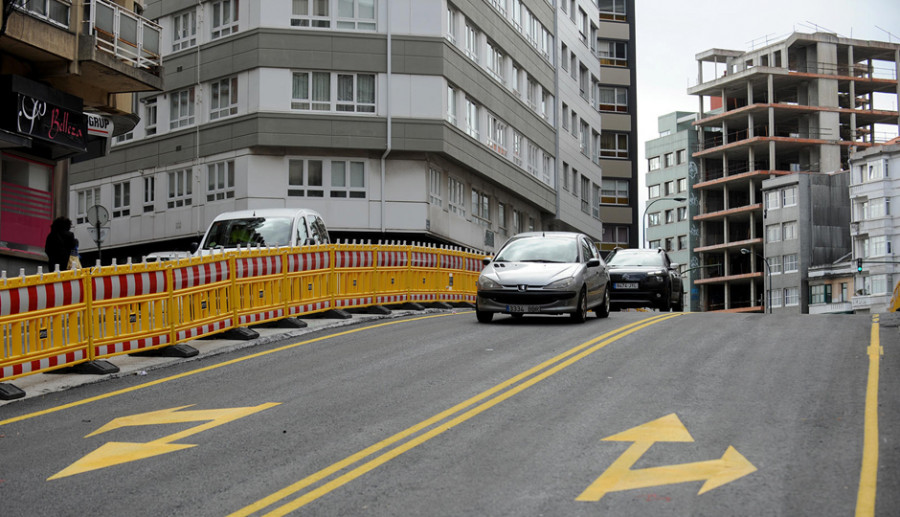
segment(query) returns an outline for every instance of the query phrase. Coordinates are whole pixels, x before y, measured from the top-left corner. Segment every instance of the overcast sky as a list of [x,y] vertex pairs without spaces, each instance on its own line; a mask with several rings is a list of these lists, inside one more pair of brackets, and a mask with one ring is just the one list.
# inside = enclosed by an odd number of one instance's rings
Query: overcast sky
[[770,43],[781,40],[792,32],[815,32],[815,25],[845,37],[900,43],[900,0],[763,0],[745,1],[723,0],[636,0],[637,75],[638,121],[640,160],[638,165],[641,193],[639,215],[643,213],[646,191],[643,180],[648,166],[643,154],[645,141],[658,137],[656,117],[675,111],[698,111],[698,98],[687,94],[686,89],[697,82],[696,54],[714,48],[746,51],[764,46],[767,37]]

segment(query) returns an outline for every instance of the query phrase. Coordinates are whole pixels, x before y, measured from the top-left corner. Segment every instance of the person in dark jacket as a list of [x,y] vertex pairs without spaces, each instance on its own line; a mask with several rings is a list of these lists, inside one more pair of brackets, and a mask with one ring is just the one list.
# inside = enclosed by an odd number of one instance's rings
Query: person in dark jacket
[[45,252],[48,257],[48,263],[49,271],[54,271],[57,264],[61,270],[67,269],[69,258],[73,251],[77,250],[78,242],[71,230],[73,225],[70,219],[66,217],[58,217],[51,223],[51,230],[45,241]]

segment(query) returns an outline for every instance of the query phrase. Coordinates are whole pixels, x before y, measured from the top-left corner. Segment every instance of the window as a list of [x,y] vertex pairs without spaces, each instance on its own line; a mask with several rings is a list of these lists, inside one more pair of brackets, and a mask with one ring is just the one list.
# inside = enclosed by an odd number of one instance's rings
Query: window
[[569,131],[569,108],[566,103],[562,103],[562,114],[561,119],[562,129],[567,132]]
[[193,87],[187,89],[171,93],[170,96],[170,129],[176,129],[187,126],[193,125],[195,121],[195,92]]
[[674,241],[675,240],[671,237],[667,237],[666,239],[665,237],[665,249],[668,253],[669,252],[675,251],[673,247]]
[[364,199],[366,196],[365,183],[365,169],[364,162],[357,161],[330,160],[330,198],[351,198]]
[[673,209],[668,209],[664,211],[665,215],[665,223],[667,224],[671,224],[675,222],[675,210]]
[[863,283],[866,294],[872,295],[891,294],[891,284],[889,281],[888,275],[876,275],[874,276],[868,276],[863,278]]
[[81,224],[87,222],[87,209],[95,205],[100,204],[100,187],[95,187],[78,191],[77,196],[78,202],[76,216],[76,224]]
[[616,246],[627,246],[629,241],[629,226],[617,226],[609,224],[604,224],[602,234],[602,242]]
[[682,164],[686,162],[686,150],[682,149],[676,151],[676,164]]
[[127,181],[113,184],[113,204],[112,217],[114,218],[128,216],[130,215],[130,181]]
[[464,190],[464,183],[450,176],[448,179],[448,207],[450,212],[455,213],[463,217],[466,216]]
[[799,288],[795,287],[784,288],[784,304],[786,307],[791,306],[795,306],[799,305]]
[[212,3],[212,27],[211,38],[214,39],[232,34],[238,30],[238,22],[239,0],[220,0]]
[[605,66],[628,67],[627,48],[627,43],[622,41],[600,40],[598,43],[598,52],[600,59],[600,64]]
[[520,211],[514,210],[512,213],[512,229],[514,235],[522,231],[522,226],[524,217]]
[[352,74],[321,72],[295,72],[293,76],[292,91],[292,109],[298,110],[375,113],[375,74]]
[[660,169],[660,158],[661,157],[657,156],[649,159],[649,170],[651,171],[655,171]]
[[185,169],[176,171],[169,172],[167,176],[168,182],[167,209],[192,205],[192,173],[190,169]]
[[653,249],[660,248],[661,246],[661,242],[658,238],[654,240],[650,240],[648,243],[649,248]]
[[522,93],[521,88],[521,70],[518,65],[514,64],[512,68],[511,87],[513,91],[521,98]]
[[479,35],[478,30],[473,27],[468,21],[465,26],[465,44],[464,51],[465,55],[478,64],[478,39]]
[[597,108],[601,111],[613,111],[623,113],[628,112],[628,88],[609,86],[602,86],[598,88],[598,101]]
[[599,0],[597,2],[600,12],[600,19],[604,20],[623,21],[627,21],[626,0]]
[[488,144],[491,149],[503,156],[507,155],[506,141],[505,137],[506,131],[506,123],[489,113],[488,116]]
[[466,128],[465,126],[466,133],[474,139],[478,140],[480,136],[479,127],[479,107],[471,98],[466,97],[465,102]]
[[523,158],[524,147],[525,143],[524,138],[519,132],[513,131],[513,162],[518,166],[522,168],[524,156]]
[[211,86],[210,116],[210,120],[214,120],[224,117],[237,114],[238,92],[236,76],[218,81],[214,81]]
[[816,285],[810,286],[809,301],[810,304],[817,304],[832,303],[832,286],[829,284],[824,284],[822,285]]
[[666,153],[665,156],[665,167],[670,167],[674,165],[674,153]]
[[505,84],[505,80],[503,70],[503,64],[504,58],[503,54],[496,45],[491,42],[487,42],[486,63],[486,67],[490,75],[502,84]]
[[447,119],[451,124],[456,125],[457,119],[456,113],[457,107],[457,92],[455,87],[451,85],[448,85],[447,96]]
[[196,10],[190,10],[174,15],[173,38],[173,52],[192,47],[197,44],[196,35]]
[[442,199],[442,171],[430,167],[429,172],[429,203],[436,206],[441,207],[443,206]]
[[652,185],[648,187],[648,197],[651,199],[660,197],[660,185],[656,184],[658,185]]
[[508,235],[506,220],[506,204],[498,202],[498,220],[497,220],[499,232],[503,235]]
[[581,120],[580,127],[580,149],[583,154],[588,154],[590,149],[589,141],[590,137],[590,128],[588,124],[585,120]]
[[445,36],[451,43],[456,44],[457,28],[457,23],[458,11],[452,6],[448,4],[446,13],[447,19],[446,33]]
[[687,250],[688,248],[688,239],[686,235],[680,235],[682,236],[678,236],[678,250]]
[[783,300],[783,289],[771,289],[768,293],[772,309],[773,308],[781,307]]
[[590,179],[585,176],[581,176],[581,208],[582,212],[586,213],[590,213],[589,199],[590,193],[590,186],[591,184]]
[[208,179],[207,201],[221,200],[234,198],[235,194],[234,188],[235,184],[234,169],[234,161],[230,160],[207,165]]
[[781,226],[778,224],[771,225],[766,225],[766,242],[776,242],[781,241]]
[[866,181],[875,181],[883,179],[884,176],[882,172],[881,161],[876,162],[868,163],[866,167],[867,172],[866,175]]
[[767,257],[769,268],[771,274],[782,274],[782,261],[781,256],[775,256],[773,257]]
[[628,134],[622,133],[616,133],[606,132],[601,134],[600,143],[601,141],[601,149],[600,153],[601,157],[612,158],[629,158],[628,145]]
[[782,193],[782,206],[786,207],[789,206],[793,206],[797,204],[797,186],[785,188]]
[[648,216],[648,225],[651,226],[658,226],[660,223],[660,213],[658,212],[653,212],[655,213],[650,213]]
[[667,196],[674,195],[676,192],[676,184],[674,180],[673,181],[669,181],[665,183],[665,195]]
[[297,27],[327,28],[331,26],[330,9],[330,0],[294,0],[293,3],[291,25]]
[[679,193],[688,191],[687,190],[687,178],[679,178],[677,181],[677,192]]
[[361,30],[372,31],[376,30],[375,15],[375,0],[338,0],[337,5],[337,28],[345,30]]
[[580,95],[587,100],[588,96],[588,89],[590,77],[590,74],[586,66],[582,64],[579,64],[579,83]]
[[577,113],[573,110],[571,112],[571,135],[577,137],[578,129],[578,117]]
[[679,221],[683,221],[687,220],[688,212],[687,207],[678,207],[677,210],[677,220]]
[[601,203],[606,204],[629,205],[629,180],[625,179],[602,179],[602,192]]
[[593,183],[592,188],[593,195],[592,198],[592,216],[596,219],[600,219],[601,188],[599,185]]
[[784,273],[797,272],[799,269],[799,262],[797,254],[783,255],[783,268]]
[[786,241],[798,238],[797,231],[797,222],[796,221],[792,222],[787,222],[782,225],[782,239]]
[[147,176],[143,178],[143,213],[153,212],[155,209],[155,176]]
[[560,61],[561,69],[567,72],[569,71],[569,52],[568,47],[565,43],[561,43]]
[[157,116],[158,114],[157,97],[153,97],[145,100],[144,115],[145,132],[146,136],[151,136],[157,134]]
[[472,214],[478,224],[487,227],[491,227],[490,208],[490,197],[486,195],[486,194],[475,189],[472,189],[471,194],[471,200]]
[[776,209],[780,207],[780,193],[777,191],[767,191],[765,194],[765,208],[768,210]]
[[[70,24],[70,15],[71,1],[67,0],[27,0],[23,2],[17,2],[9,3],[10,7],[14,6],[27,12],[35,17],[61,27],[68,28]],[[9,8],[4,3],[4,17],[10,14]]]
[[320,198],[324,197],[324,189],[323,176],[324,164],[323,160],[317,160],[289,159],[288,184],[288,195],[300,197]]
[[886,236],[879,236],[875,237],[871,237],[864,242],[866,247],[865,254],[866,257],[877,257],[884,256],[891,253],[891,249],[890,242]]

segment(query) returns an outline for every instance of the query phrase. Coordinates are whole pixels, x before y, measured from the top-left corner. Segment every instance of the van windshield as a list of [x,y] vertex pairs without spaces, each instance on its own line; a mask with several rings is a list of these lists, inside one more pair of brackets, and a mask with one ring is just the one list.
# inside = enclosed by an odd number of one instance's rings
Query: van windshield
[[206,239],[201,249],[231,248],[251,246],[278,247],[290,245],[291,235],[292,219],[287,217],[274,218],[269,217],[251,218],[214,221],[210,229]]

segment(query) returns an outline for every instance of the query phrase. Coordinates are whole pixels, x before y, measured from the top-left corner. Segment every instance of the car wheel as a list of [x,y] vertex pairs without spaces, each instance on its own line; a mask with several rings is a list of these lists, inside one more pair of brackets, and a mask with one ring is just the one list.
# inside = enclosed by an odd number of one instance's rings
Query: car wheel
[[683,312],[684,310],[684,297],[683,292],[679,297],[678,301],[674,304],[672,310],[675,312]]
[[493,317],[493,313],[491,312],[476,310],[477,321],[481,323],[490,323]]
[[603,302],[594,311],[598,318],[608,318],[610,311],[610,301],[609,286],[607,285],[604,296]]
[[572,312],[570,316],[572,321],[578,323],[582,323],[586,321],[587,315],[587,310],[586,289],[583,287],[580,292],[578,298],[577,306],[576,310]]

